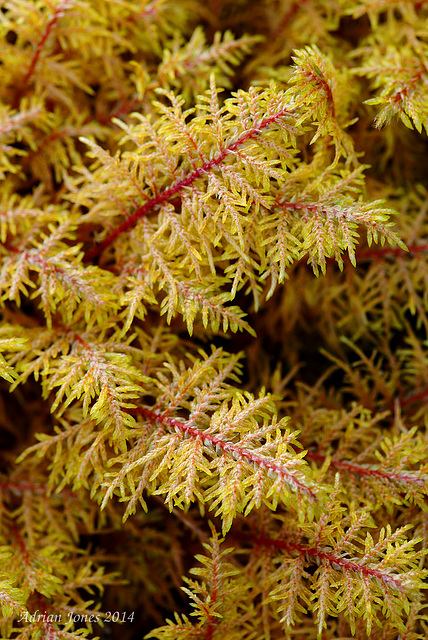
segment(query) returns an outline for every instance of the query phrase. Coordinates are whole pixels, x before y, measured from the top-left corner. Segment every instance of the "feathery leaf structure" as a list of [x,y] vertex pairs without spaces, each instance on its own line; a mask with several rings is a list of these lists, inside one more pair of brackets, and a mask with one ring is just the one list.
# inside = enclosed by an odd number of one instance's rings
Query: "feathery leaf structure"
[[127,640],[146,633],[155,638],[337,640],[354,636],[362,640],[417,640],[426,636],[426,551],[428,547],[426,406],[428,397],[426,144],[427,2],[340,0],[202,2],[198,0],[6,0],[0,1],[0,182],[0,451],[0,585],[1,637],[13,640],[104,638]]

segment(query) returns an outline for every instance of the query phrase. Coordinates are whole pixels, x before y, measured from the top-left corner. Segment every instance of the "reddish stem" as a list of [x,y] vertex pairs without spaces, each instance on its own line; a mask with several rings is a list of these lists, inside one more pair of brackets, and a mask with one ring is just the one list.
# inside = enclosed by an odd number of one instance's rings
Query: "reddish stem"
[[[419,484],[423,487],[424,486],[424,482],[422,478],[416,478],[413,476],[404,475],[394,472],[390,472],[368,468],[361,465],[356,464],[344,461],[338,460],[333,457],[330,460],[330,464],[335,467],[343,469],[351,473],[354,473],[360,476],[367,476],[379,478],[387,480],[391,482],[405,482]],[[308,452],[305,458],[323,463],[327,457],[315,452]]]
[[414,394],[412,394],[400,400],[400,403],[401,407],[418,402],[421,400],[425,400],[428,396],[428,388]]
[[264,119],[258,126],[246,131],[234,142],[220,152],[212,159],[203,163],[202,165],[174,184],[142,205],[121,224],[99,245],[95,247],[86,254],[85,261],[90,261],[96,259],[103,250],[114,242],[117,237],[125,231],[134,226],[136,222],[157,207],[181,193],[184,188],[191,185],[200,177],[222,163],[226,156],[232,153],[247,141],[254,137],[262,130],[266,128],[280,118],[292,114],[283,108],[282,110]]
[[387,573],[383,573],[381,570],[370,567],[358,562],[348,560],[331,552],[326,552],[321,550],[317,547],[310,547],[301,543],[292,542],[281,539],[274,539],[266,537],[252,537],[251,540],[254,544],[262,545],[271,548],[277,548],[289,551],[297,551],[300,555],[315,558],[322,560],[333,566],[337,566],[349,571],[375,578],[386,584],[390,584],[400,591],[404,591],[403,586],[399,579],[394,576]]
[[29,67],[20,87],[16,93],[12,105],[15,110],[18,106],[22,96],[25,92],[32,76],[33,76],[36,66],[39,60],[40,56],[49,36],[69,3],[65,0],[64,2],[57,6],[51,18],[47,24],[41,38],[38,43]]
[[132,410],[143,415],[153,422],[157,421],[176,431],[191,435],[194,439],[199,439],[211,445],[216,449],[218,448],[224,453],[236,454],[241,458],[253,463],[259,467],[275,473],[289,484],[295,487],[310,497],[311,499],[316,500],[316,496],[314,492],[288,472],[279,464],[274,460],[269,459],[259,455],[251,450],[243,448],[229,441],[222,440],[221,437],[211,435],[202,430],[197,428],[142,407]]

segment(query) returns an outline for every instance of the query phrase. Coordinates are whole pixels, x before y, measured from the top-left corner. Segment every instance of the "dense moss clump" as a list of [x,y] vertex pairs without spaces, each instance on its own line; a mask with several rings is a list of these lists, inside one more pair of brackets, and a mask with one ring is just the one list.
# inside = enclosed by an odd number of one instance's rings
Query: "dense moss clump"
[[385,0],[0,0],[0,242],[0,333],[1,553],[0,597],[2,638],[21,640],[93,638],[131,640],[145,636],[162,640],[298,640],[333,639],[414,640],[427,637],[426,596],[428,521],[427,407],[428,395],[428,200],[427,196],[428,62],[428,2]]

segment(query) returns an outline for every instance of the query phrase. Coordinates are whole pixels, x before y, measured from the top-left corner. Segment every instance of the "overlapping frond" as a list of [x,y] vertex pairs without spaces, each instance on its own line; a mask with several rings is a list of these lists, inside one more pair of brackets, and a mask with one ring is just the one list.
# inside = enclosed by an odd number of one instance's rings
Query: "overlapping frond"
[[[351,632],[355,634],[357,621],[364,620],[369,636],[373,626],[387,624],[388,618],[396,628],[403,628],[399,613],[413,602],[413,586],[424,587],[425,571],[421,570],[418,562],[425,552],[416,550],[419,539],[408,539],[405,528],[392,531],[390,527],[380,531],[376,539],[366,530],[374,526],[367,511],[351,511],[345,516],[336,490],[326,504],[326,511],[310,525],[310,533],[307,526],[296,528],[293,535],[289,520],[284,524],[283,532],[270,536],[265,534],[248,538],[249,544],[260,545],[269,549],[269,561],[275,569],[267,574],[265,587],[269,592],[268,601],[275,604],[283,619],[289,625],[298,620],[301,614],[309,610],[314,613],[320,638],[328,616],[338,616],[342,611],[350,624]],[[260,570],[256,561],[254,569]]]
[[[93,628],[88,619],[92,613],[94,622],[99,614],[99,604],[94,602],[103,588],[104,580],[108,583],[119,582],[114,574],[105,572],[95,556],[86,555],[73,546],[79,538],[79,527],[86,526],[88,531],[96,528],[97,515],[92,509],[87,509],[78,496],[70,491],[55,495],[49,495],[38,470],[30,466],[32,477],[28,478],[25,473],[16,471],[7,478],[2,476],[0,483],[0,498],[2,517],[0,539],[9,576],[15,576],[13,581],[2,574],[1,599],[3,610],[1,629],[5,635],[23,639],[40,636],[42,628],[47,637],[63,637],[76,638],[76,620],[85,621],[85,612],[88,616],[87,624],[82,625],[86,635]],[[46,527],[49,522],[53,526],[46,539]],[[93,599],[86,598],[85,593]]]
[[217,83],[223,87],[231,88],[230,76],[233,72],[232,68],[238,65],[250,50],[261,38],[254,36],[245,36],[241,38],[235,38],[229,30],[224,33],[217,32],[214,36],[212,44],[207,44],[204,30],[198,26],[190,38],[185,41],[176,40],[171,43],[171,48],[163,49],[163,58],[157,72],[159,86],[166,89],[185,88],[182,94],[186,101],[206,91],[211,73],[215,74]]
[[[128,504],[125,517],[134,512],[138,502],[145,504],[143,494],[147,492],[162,495],[169,506],[187,507],[196,500],[222,517],[224,532],[229,529],[237,513],[248,513],[263,503],[274,509],[279,502],[300,507],[315,500],[316,491],[306,476],[306,466],[302,459],[305,454],[294,451],[298,445],[295,435],[285,429],[285,423],[276,422],[271,398],[262,395],[258,398],[241,394],[224,382],[234,372],[235,364],[226,365],[223,354],[215,352],[188,370],[177,370],[171,365],[172,378],[160,378],[161,386],[165,388],[165,397],[159,396],[154,408],[139,407],[135,412],[140,416],[134,432],[135,444],[126,454],[110,460],[112,471],[106,472],[106,493],[103,504],[117,492]],[[229,394],[234,398],[230,403],[219,399]],[[184,409],[189,415],[184,421],[181,416]]]
[[[97,158],[90,181],[87,172],[82,176],[82,186],[73,198],[78,205],[90,208],[83,221],[100,224],[108,220],[113,229],[98,246],[87,254],[87,259],[94,257],[114,242],[119,256],[128,253],[128,247],[140,254],[146,282],[168,293],[161,303],[162,311],[167,312],[169,322],[178,312],[183,315],[191,332],[197,314],[217,332],[221,322],[225,328],[248,328],[238,308],[225,306],[241,288],[249,288],[257,302],[262,283],[270,279],[270,296],[278,283],[284,282],[289,265],[307,254],[315,270],[325,271],[326,259],[333,256],[342,267],[342,252],[347,250],[354,265],[359,226],[367,229],[368,241],[404,245],[391,229],[391,210],[381,207],[381,200],[368,204],[362,200],[362,165],[351,171],[347,165],[338,165],[339,157],[328,167],[319,153],[310,165],[300,161],[297,154],[299,136],[304,134],[303,122],[318,117],[304,109],[306,98],[292,102],[291,95],[276,89],[243,91],[220,105],[213,79],[210,91],[200,99],[195,109],[183,110],[183,101],[166,92],[170,105],[158,104],[161,116],[156,124],[140,114],[136,125],[118,124],[126,131],[122,142],[135,148],[112,157],[89,139],[90,157]],[[331,137],[332,133],[321,127],[317,136]],[[328,104],[332,96],[324,91],[321,98]],[[110,187],[120,185],[121,198]],[[96,179],[98,185],[94,190],[91,179]],[[123,216],[131,204],[131,212]],[[226,262],[226,271],[220,268]]]
[[[21,589],[19,589],[13,586],[14,581],[3,579],[0,583],[0,599],[2,615],[5,618],[11,617],[14,612],[21,614],[25,611],[25,603],[26,599]],[[3,558],[6,559],[10,556],[3,554]]]
[[[425,440],[415,427],[391,439],[381,428],[382,420],[389,416],[389,411],[372,416],[370,412],[355,406],[353,412],[320,410],[306,416],[301,428],[305,445],[311,448],[306,457],[321,467],[328,481],[332,482],[336,473],[340,473],[342,483],[354,504],[369,506],[373,513],[380,508],[385,508],[392,513],[396,505],[408,505],[414,501],[423,512],[427,509],[425,498],[427,491],[427,446]],[[330,444],[333,440],[337,443],[333,451]],[[327,420],[330,428],[324,428]],[[316,449],[312,443],[319,443]]]
[[[77,639],[99,634],[127,640],[150,628],[153,637],[235,640],[336,640],[354,635],[360,640],[418,640],[426,635],[427,462],[428,319],[426,151],[427,1],[268,0],[231,2],[194,0],[0,0],[0,318],[0,557],[7,570],[0,575],[1,636],[10,640]],[[194,613],[160,627],[165,612],[183,611],[179,582],[194,558],[201,563],[183,582]],[[117,612],[123,624],[97,631],[101,608]]]
[[9,353],[15,351],[21,351],[26,347],[25,339],[21,338],[11,337],[0,339],[0,376],[6,380],[11,383],[19,376],[11,365],[7,363],[1,351],[5,350]]
[[[54,211],[39,212],[26,208],[23,202],[17,207],[5,210],[4,223],[8,222],[9,229],[16,233],[16,226],[20,224],[21,238],[8,244],[8,255],[4,258],[0,274],[0,291],[3,300],[12,300],[20,305],[22,296],[34,298],[39,301],[39,306],[42,310],[48,327],[52,327],[52,317],[58,314],[65,323],[83,314],[89,325],[97,321],[102,323],[117,305],[111,292],[113,277],[109,273],[92,266],[86,268],[82,264],[82,253],[78,245],[70,246],[70,241],[75,239],[75,226],[71,221],[64,219],[63,211],[56,212],[57,219],[55,223],[48,221],[56,215]],[[36,216],[36,223],[31,219]]]
[[[349,84],[351,79],[350,75],[346,68],[336,69],[328,58],[315,46],[309,47],[296,51],[293,60],[295,64],[295,68],[289,82],[291,86],[286,93],[298,110],[299,115],[296,126],[306,122],[312,123],[316,130],[310,143],[314,143],[321,137],[329,139],[335,148],[335,153],[333,165],[337,163],[340,157],[345,157],[347,166],[358,165],[357,155],[352,139],[344,130],[356,121],[349,119],[349,106],[343,99],[345,84]],[[348,87],[347,95],[350,102],[352,94]],[[324,153],[327,146],[324,142]]]
[[246,638],[255,638],[255,622],[251,606],[245,600],[245,595],[249,590],[249,585],[234,565],[226,560],[232,549],[224,549],[220,546],[223,542],[212,526],[212,535],[210,544],[204,544],[206,555],[198,554],[196,558],[201,566],[193,568],[191,572],[197,579],[185,578],[186,587],[181,587],[188,597],[193,610],[190,615],[197,618],[197,622],[193,622],[188,616],[176,614],[174,621],[168,620],[166,625],[157,629],[148,636],[162,640],[178,640],[221,637],[227,640],[232,640],[240,635],[244,626],[246,630]]
[[[361,45],[351,54],[362,62],[352,72],[371,80],[371,90],[376,91],[376,95],[366,100],[366,104],[375,105],[379,109],[375,118],[375,126],[380,127],[390,123],[394,117],[398,117],[405,126],[411,129],[415,128],[418,132],[427,131],[428,123],[426,116],[427,108],[427,97],[428,33],[425,22],[426,18],[421,18],[411,3],[396,3],[395,12],[391,11],[391,4],[373,3],[372,7],[355,8],[355,12],[361,14],[367,11],[373,24],[377,25]],[[382,16],[387,16],[385,20],[380,21]]]
[[294,259],[308,256],[308,261],[317,275],[320,270],[325,276],[327,260],[332,257],[343,270],[343,254],[346,250],[351,262],[355,267],[356,261],[355,251],[359,240],[359,229],[365,228],[369,245],[374,241],[383,245],[386,241],[405,250],[405,245],[399,237],[391,228],[390,216],[394,214],[393,210],[382,208],[383,201],[366,203],[357,195],[361,188],[361,175],[363,168],[361,167],[350,173],[340,169],[335,171],[327,170],[322,173],[322,179],[299,181],[296,186],[291,177],[278,196],[276,205],[263,222],[268,237],[265,241],[271,264],[262,277],[271,277],[272,285],[269,294],[273,293],[275,283],[284,281],[286,269]]
[[34,147],[34,135],[32,129],[34,125],[42,129],[46,129],[49,125],[50,121],[50,116],[44,110],[41,104],[34,100],[30,103],[27,99],[20,107],[19,111],[12,109],[5,105],[0,105],[0,179],[4,179],[7,173],[16,173],[22,171],[18,161],[19,157],[26,154],[18,147],[19,143],[24,143],[30,147]]
[[[126,351],[127,341],[112,340],[109,347],[102,339],[104,334],[96,330],[82,332],[63,326],[44,329],[39,328],[22,330],[20,338],[28,341],[28,348],[22,352],[10,357],[18,375],[15,385],[23,382],[31,376],[41,380],[45,396],[53,391],[55,395],[51,410],[59,415],[75,400],[81,401],[84,416],[90,413],[95,423],[102,423],[105,433],[111,440],[115,449],[125,450],[125,443],[129,430],[136,423],[128,410],[136,406],[133,402],[143,391],[142,385],[146,379],[140,368],[136,368]],[[12,340],[11,348],[15,348]]]

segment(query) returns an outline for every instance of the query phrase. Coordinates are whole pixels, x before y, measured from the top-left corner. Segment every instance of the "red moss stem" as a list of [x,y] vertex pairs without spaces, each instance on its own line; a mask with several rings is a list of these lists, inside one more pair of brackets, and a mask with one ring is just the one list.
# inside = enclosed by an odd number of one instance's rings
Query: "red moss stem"
[[261,131],[282,117],[292,114],[283,108],[282,110],[264,119],[258,126],[246,131],[234,142],[220,152],[212,159],[203,163],[200,167],[189,173],[183,178],[159,194],[149,200],[126,219],[113,231],[108,236],[101,244],[95,247],[86,254],[85,260],[90,261],[96,259],[102,251],[114,242],[117,237],[130,228],[135,225],[137,221],[165,202],[170,200],[182,192],[184,188],[193,184],[197,179],[206,174],[215,167],[221,164],[226,157],[237,149],[247,141],[254,137]]
[[229,441],[225,441],[219,436],[211,435],[202,430],[177,420],[170,418],[146,408],[141,407],[131,411],[139,413],[152,421],[157,421],[176,431],[186,434],[210,444],[214,449],[218,449],[224,453],[235,454],[249,462],[253,463],[259,467],[275,473],[289,484],[310,497],[311,499],[316,500],[316,495],[311,489],[285,470],[283,466],[275,461],[259,455],[250,449],[246,449]]
[[62,16],[69,3],[68,0],[65,0],[64,2],[57,6],[51,18],[47,24],[43,33],[37,45],[28,69],[18,90],[15,95],[12,105],[14,109],[18,108],[21,99],[26,91],[31,78],[32,77],[43,50],[49,37],[58,21]]
[[287,551],[297,551],[300,555],[326,562],[334,568],[339,567],[344,569],[361,575],[378,579],[385,584],[388,584],[401,591],[405,590],[399,579],[395,576],[372,567],[367,566],[359,562],[349,560],[332,552],[323,551],[317,547],[310,547],[301,543],[293,542],[282,539],[274,539],[267,537],[251,537],[251,542],[255,544],[271,548],[278,548]]
[[428,388],[413,394],[409,395],[406,397],[401,399],[400,402],[401,407],[418,402],[422,400],[424,400],[428,398]]
[[[410,475],[401,474],[397,472],[391,472],[375,469],[352,463],[331,458],[330,461],[330,465],[336,468],[342,469],[360,476],[366,476],[378,478],[393,482],[415,483],[424,486],[424,482],[422,478],[418,479]],[[326,459],[326,456],[315,452],[308,452],[305,459],[309,459],[323,463]]]

